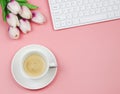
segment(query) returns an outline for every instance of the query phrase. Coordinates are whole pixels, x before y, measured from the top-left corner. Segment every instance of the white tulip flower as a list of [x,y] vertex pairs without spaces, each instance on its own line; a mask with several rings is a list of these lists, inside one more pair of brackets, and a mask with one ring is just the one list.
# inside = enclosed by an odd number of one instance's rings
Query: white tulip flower
[[19,28],[20,28],[22,32],[26,34],[27,33],[30,31],[31,31],[31,26],[29,21],[25,19],[20,19],[20,24]]
[[8,33],[9,31],[9,37],[12,39],[18,39],[20,36],[20,32],[18,28],[14,27],[9,27]]
[[38,12],[33,12],[32,15],[32,19],[31,20],[36,23],[41,24],[45,23],[46,22],[46,18],[44,17],[42,13]]
[[12,27],[20,26],[19,25],[19,21],[17,16],[12,13],[9,13],[6,18],[8,24]]
[[13,0],[9,2],[7,6],[8,10],[10,10],[13,14],[17,14],[21,11],[21,7],[17,1]]
[[20,13],[19,11],[19,14],[22,18],[27,19],[31,19],[32,18],[32,14],[29,8],[25,6],[22,6],[22,9]]

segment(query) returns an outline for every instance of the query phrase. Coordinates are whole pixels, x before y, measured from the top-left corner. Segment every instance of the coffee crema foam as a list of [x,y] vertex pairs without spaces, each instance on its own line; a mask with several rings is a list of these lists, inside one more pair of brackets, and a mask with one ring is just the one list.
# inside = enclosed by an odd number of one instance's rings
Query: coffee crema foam
[[37,54],[33,54],[29,56],[24,60],[24,62],[23,67],[25,72],[28,76],[35,77],[37,77],[43,74],[46,68],[46,64],[44,58],[41,56]]

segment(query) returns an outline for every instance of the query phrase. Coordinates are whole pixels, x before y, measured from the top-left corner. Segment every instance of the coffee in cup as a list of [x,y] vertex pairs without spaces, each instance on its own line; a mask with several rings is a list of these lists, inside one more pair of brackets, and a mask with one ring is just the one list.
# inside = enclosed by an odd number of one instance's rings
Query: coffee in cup
[[33,54],[31,55],[25,58],[27,59],[24,60],[23,67],[23,68],[25,72],[28,76],[35,77],[37,77],[41,75],[45,72],[46,68],[46,62],[42,56],[38,54]]

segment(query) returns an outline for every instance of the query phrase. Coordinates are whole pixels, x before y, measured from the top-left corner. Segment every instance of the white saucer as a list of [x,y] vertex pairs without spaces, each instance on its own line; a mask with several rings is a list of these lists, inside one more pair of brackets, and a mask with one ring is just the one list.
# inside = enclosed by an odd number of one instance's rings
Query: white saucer
[[50,68],[47,74],[43,77],[39,79],[30,79],[23,76],[20,72],[20,68],[19,63],[22,63],[18,61],[21,61],[22,58],[21,58],[23,54],[27,51],[33,50],[33,49],[37,51],[38,51],[38,50],[47,55],[47,58],[51,61],[49,62],[53,62],[57,65],[56,59],[53,53],[47,48],[43,46],[39,45],[30,45],[25,47],[24,47],[19,50],[15,55],[12,61],[11,70],[13,76],[16,82],[20,85],[25,88],[34,90],[43,88],[51,83],[55,77],[57,72],[57,67],[55,68]]

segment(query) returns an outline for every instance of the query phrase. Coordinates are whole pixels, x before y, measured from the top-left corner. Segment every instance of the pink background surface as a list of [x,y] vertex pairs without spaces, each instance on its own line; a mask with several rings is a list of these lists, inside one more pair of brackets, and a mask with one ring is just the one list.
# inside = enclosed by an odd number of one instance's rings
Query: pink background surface
[[[52,24],[47,0],[29,0],[30,2],[40,6],[39,12],[40,11],[46,15],[47,19],[47,23],[43,25],[40,26],[32,23],[32,32],[26,35],[21,35],[21,38],[18,40],[11,40],[8,36],[8,25],[2,21],[2,18],[0,14],[0,71],[0,94],[120,94],[120,20],[102,23],[91,25],[73,28],[59,31],[54,31],[52,27]],[[44,45],[53,51],[54,54],[56,55],[59,66],[58,73],[54,81],[47,87],[41,90],[33,91],[32,91],[25,89],[17,84],[14,79],[13,79],[10,71],[11,61],[15,53],[22,47],[31,44],[40,44]],[[0,9],[0,13],[1,15],[1,11]]]

